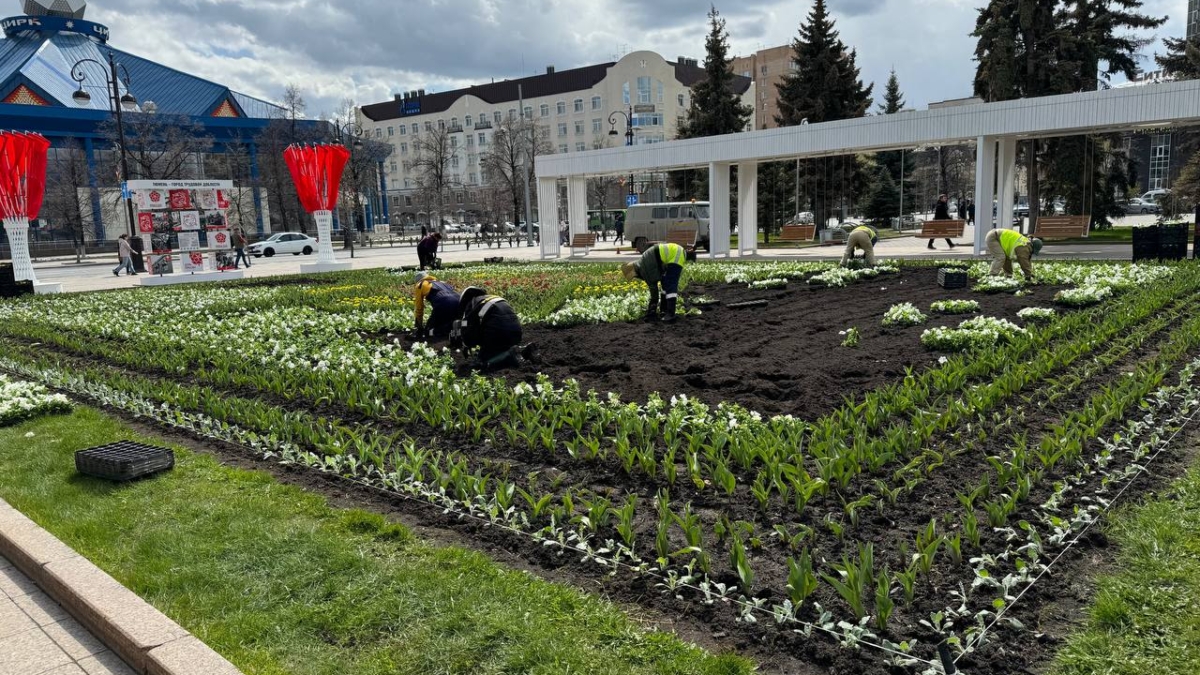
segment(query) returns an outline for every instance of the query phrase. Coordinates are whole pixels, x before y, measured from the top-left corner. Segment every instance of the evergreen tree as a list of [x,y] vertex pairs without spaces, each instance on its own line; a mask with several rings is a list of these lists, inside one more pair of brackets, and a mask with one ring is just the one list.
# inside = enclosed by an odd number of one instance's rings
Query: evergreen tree
[[886,227],[889,219],[896,216],[900,208],[900,191],[886,166],[880,166],[874,176],[873,185],[868,199],[865,213],[866,217],[881,227]]
[[1168,52],[1164,55],[1156,56],[1157,63],[1164,69],[1167,74],[1178,80],[1200,79],[1200,38],[1189,40],[1185,38],[1166,38],[1164,42]]
[[[798,37],[793,41],[793,69],[778,86],[780,112],[775,121],[782,126],[833,121],[864,116],[871,105],[873,85],[863,85],[856,59],[856,52],[843,43],[828,12],[825,0],[815,0],[813,8],[800,28]],[[827,159],[809,160],[801,163],[801,169],[796,178],[798,186],[809,186],[805,201],[811,204],[818,228],[823,228],[831,216],[830,203],[848,203],[846,192],[851,186],[859,171],[857,157],[840,158],[841,171],[828,174],[825,170],[829,164]]]
[[[915,195],[911,183],[915,168],[914,153],[905,151],[884,151],[876,154],[876,161],[887,170],[891,181],[897,186],[903,184],[903,212],[911,212],[915,204]],[[884,94],[884,102],[879,108],[879,114],[894,114],[904,111],[905,103],[894,68],[890,74]],[[900,215],[900,203],[896,210],[888,217]]]
[[[677,138],[682,139],[714,136],[744,131],[754,110],[741,102],[741,97],[735,90],[726,23],[714,6],[710,6],[709,19],[710,30],[706,40],[705,79],[693,86],[689,109],[678,130]],[[670,177],[674,191],[682,197],[707,199],[707,176],[701,171],[674,172]]]

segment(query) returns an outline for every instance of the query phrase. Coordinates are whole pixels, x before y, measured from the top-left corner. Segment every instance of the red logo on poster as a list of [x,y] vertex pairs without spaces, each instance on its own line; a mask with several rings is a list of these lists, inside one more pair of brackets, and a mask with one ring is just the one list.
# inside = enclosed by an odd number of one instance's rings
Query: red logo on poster
[[153,214],[147,213],[138,213],[138,222],[139,232],[150,234],[154,233],[154,221]]
[[149,198],[152,203],[157,203],[161,202],[162,198],[162,193],[156,190],[154,190],[149,193]]
[[191,262],[195,265],[203,265],[204,260],[203,253],[194,252],[189,254]]
[[170,208],[178,210],[191,209],[191,199],[189,190],[169,190]]
[[217,233],[215,236],[217,242],[222,245],[226,243],[229,237],[224,233]]
[[230,207],[230,203],[228,197],[224,191],[218,190],[216,194],[217,196],[217,206],[219,210],[228,210]]

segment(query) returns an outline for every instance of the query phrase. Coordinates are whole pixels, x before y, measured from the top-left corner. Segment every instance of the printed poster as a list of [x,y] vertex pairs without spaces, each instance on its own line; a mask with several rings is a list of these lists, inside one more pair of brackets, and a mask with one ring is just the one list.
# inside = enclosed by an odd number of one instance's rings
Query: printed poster
[[155,189],[155,190],[138,191],[136,194],[136,199],[140,210],[157,210],[166,209],[168,205],[167,199],[167,195],[164,191]]
[[220,250],[227,250],[232,248],[231,235],[228,230],[216,230],[208,232],[209,248]]
[[170,208],[173,210],[187,210],[192,208],[192,203],[190,191],[186,190],[169,190]]
[[217,208],[218,210],[225,211],[229,209],[231,205],[230,202],[229,197],[224,190],[216,190]]
[[201,228],[201,220],[199,211],[184,211],[179,213],[180,226],[180,230],[185,231],[199,231]]
[[138,231],[142,234],[152,234],[154,231],[154,214],[150,213],[138,213]]
[[209,211],[217,210],[217,204],[218,202],[216,190],[202,190],[197,192],[197,196],[199,201],[199,209]]
[[178,243],[180,251],[194,251],[201,250],[199,232],[181,232],[178,236]]
[[173,273],[173,263],[171,254],[164,255],[149,255],[149,267],[148,271],[153,274],[158,274],[160,275]]
[[[205,261],[205,254],[196,251],[182,253],[181,258],[182,268],[185,273],[201,272],[205,271],[206,266]],[[191,235],[197,237],[199,235]]]

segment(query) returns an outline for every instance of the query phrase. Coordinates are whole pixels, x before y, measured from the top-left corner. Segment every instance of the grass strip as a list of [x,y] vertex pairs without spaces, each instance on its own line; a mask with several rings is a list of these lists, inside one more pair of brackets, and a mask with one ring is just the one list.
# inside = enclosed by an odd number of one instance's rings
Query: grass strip
[[71,453],[83,448],[124,439],[163,444],[131,433],[123,424],[85,407],[67,417],[38,419],[0,433],[0,495],[250,674],[537,673],[687,673],[729,675],[752,672],[752,664],[734,655],[712,656],[665,633],[647,632],[614,606],[593,596],[501,567],[479,553],[421,542],[403,527],[363,511],[331,509],[322,498],[278,483],[267,474],[223,467],[211,457],[175,447],[178,465],[173,473],[123,486],[75,475]]
[[1193,468],[1167,492],[1151,502],[1123,509],[1112,517],[1107,536],[1119,549],[1115,571],[1098,579],[1098,590],[1085,627],[1069,638],[1049,672],[1053,675],[1140,675],[1144,673],[1200,673],[1200,552],[1200,468]]

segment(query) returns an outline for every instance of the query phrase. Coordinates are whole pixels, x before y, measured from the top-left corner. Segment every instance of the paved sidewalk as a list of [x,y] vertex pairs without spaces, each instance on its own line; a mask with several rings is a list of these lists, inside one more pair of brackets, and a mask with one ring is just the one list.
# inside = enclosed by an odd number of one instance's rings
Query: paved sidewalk
[[13,566],[6,558],[0,556],[0,675],[134,675],[134,671],[90,633],[70,617],[64,609],[45,594],[27,577]]

